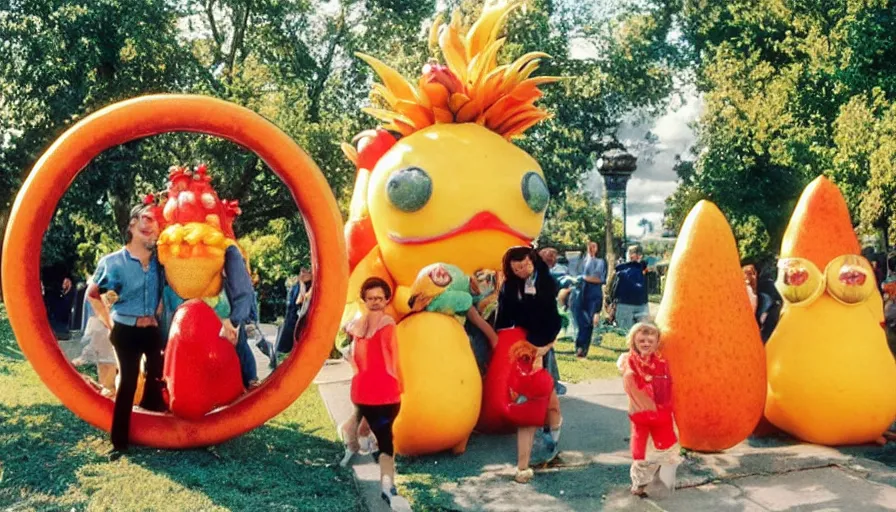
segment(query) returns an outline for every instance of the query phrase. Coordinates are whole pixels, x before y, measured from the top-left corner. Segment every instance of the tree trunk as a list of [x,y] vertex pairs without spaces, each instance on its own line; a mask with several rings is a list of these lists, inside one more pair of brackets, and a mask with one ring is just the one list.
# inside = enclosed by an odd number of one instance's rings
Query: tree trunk
[[128,201],[110,191],[108,194],[108,199],[111,206],[115,223],[119,230],[118,234],[123,244],[124,242],[124,234],[128,226],[129,222],[130,209],[131,207]]
[[337,22],[337,30],[330,42],[323,60],[319,66],[317,76],[309,91],[310,104],[308,110],[308,121],[314,123],[320,122],[321,97],[327,81],[332,73],[332,65],[336,51],[344,36],[345,32],[345,13],[343,9]]

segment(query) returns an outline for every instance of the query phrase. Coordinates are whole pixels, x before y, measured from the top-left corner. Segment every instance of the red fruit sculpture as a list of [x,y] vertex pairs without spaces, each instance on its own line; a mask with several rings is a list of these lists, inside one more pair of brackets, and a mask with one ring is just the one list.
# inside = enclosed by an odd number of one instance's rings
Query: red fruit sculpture
[[239,361],[233,346],[225,339],[219,336],[222,324],[212,308],[202,301],[195,298],[182,304],[175,313],[170,332],[163,372],[169,396],[169,409],[175,415],[189,419],[198,419],[216,408],[231,403],[244,392],[241,378]]

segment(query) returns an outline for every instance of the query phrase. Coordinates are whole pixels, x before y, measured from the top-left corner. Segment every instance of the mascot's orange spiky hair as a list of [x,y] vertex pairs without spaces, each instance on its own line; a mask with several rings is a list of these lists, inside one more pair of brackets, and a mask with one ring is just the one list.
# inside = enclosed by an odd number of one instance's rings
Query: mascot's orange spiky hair
[[372,96],[379,97],[388,108],[366,108],[365,112],[387,123],[384,127],[405,136],[434,124],[443,123],[478,123],[508,139],[521,135],[528,129],[550,115],[533,104],[542,96],[539,85],[559,81],[557,77],[530,77],[538,67],[539,59],[551,57],[543,52],[526,53],[511,64],[497,66],[497,54],[506,38],[497,38],[510,13],[519,5],[519,0],[490,0],[484,7],[480,17],[466,33],[461,26],[460,15],[456,10],[449,24],[442,24],[438,18],[432,28],[430,38],[433,47],[437,41],[447,66],[432,61],[424,66],[422,75],[416,87],[393,69],[374,57],[362,54],[356,54],[372,67],[382,80],[383,84],[373,84]]

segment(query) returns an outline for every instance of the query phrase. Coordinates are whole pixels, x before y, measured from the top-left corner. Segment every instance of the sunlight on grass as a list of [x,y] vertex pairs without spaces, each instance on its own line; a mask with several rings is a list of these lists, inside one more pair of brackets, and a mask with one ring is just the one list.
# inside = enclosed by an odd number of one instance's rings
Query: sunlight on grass
[[560,372],[560,377],[562,382],[576,383],[594,379],[619,377],[619,373],[616,367],[616,362],[620,354],[627,350],[624,336],[615,332],[605,332],[601,335],[602,341],[600,346],[592,345],[586,359],[576,359],[574,340],[568,338],[562,339],[555,344],[555,351]]
[[[103,454],[110,448],[107,435],[83,422],[61,404],[43,385],[28,363],[0,353],[0,471],[0,509],[33,510],[257,510],[348,511],[364,509],[358,490],[350,472],[336,465],[342,448],[316,387],[311,385],[297,402],[263,426],[233,440],[211,448],[177,451],[136,448],[119,461],[109,463]],[[0,347],[16,346],[4,312],[0,305]]]

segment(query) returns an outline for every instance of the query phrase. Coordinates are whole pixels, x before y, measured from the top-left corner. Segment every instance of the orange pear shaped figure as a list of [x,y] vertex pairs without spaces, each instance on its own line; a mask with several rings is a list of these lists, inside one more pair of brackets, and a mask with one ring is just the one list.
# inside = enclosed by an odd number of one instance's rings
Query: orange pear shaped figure
[[[803,193],[788,226],[783,240],[777,285],[785,299],[780,322],[767,344],[768,390],[765,415],[775,426],[805,441],[832,446],[872,442],[879,438],[896,416],[896,363],[887,345],[885,333],[881,327],[882,305],[870,264],[860,256],[860,245],[852,227],[846,203],[838,188],[826,178],[820,176],[810,184]],[[799,278],[800,274],[818,276],[817,280]],[[813,290],[799,290],[807,286],[818,288]]]
[[681,446],[698,451],[719,451],[732,447],[748,437],[760,419],[765,399],[766,381],[766,360],[761,337],[748,297],[733,233],[722,212],[712,202],[700,201],[690,212],[679,235],[670,264],[663,298],[656,320],[661,332],[661,349],[669,363],[672,379],[674,417],[679,429]]

